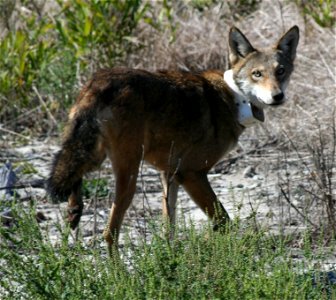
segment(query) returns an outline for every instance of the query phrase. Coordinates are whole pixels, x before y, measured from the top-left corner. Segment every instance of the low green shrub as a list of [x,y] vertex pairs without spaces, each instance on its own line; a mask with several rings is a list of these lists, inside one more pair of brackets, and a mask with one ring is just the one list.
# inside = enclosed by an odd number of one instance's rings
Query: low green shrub
[[[121,62],[132,51],[142,44],[136,40],[134,32],[142,22],[160,30],[160,20],[155,17],[156,10],[151,2],[143,0],[110,0],[106,1],[94,0],[80,0],[70,1],[58,0],[52,4],[48,1],[24,0],[18,1],[15,7],[15,1],[5,0],[1,4],[0,22],[6,29],[0,39],[0,123],[5,123],[30,109],[34,108],[39,105],[41,96],[49,110],[56,114],[58,110],[63,111],[74,101],[74,97],[79,85],[93,72],[102,67],[110,67]],[[164,1],[160,4],[155,4],[164,12],[161,16],[169,18],[169,5]],[[60,104],[55,106],[55,98]]]
[[336,2],[333,0],[294,0],[301,9],[304,15],[312,17],[320,26],[325,27],[334,27],[336,23]]
[[[69,245],[70,228],[59,228],[60,241],[53,245],[35,220],[35,211],[26,213],[21,210],[13,215],[16,221],[11,227],[0,228],[0,258],[1,262],[0,293],[2,299],[169,299],[325,299],[329,296],[336,296],[336,291],[315,280],[313,272],[308,271],[307,264],[295,262],[290,258],[285,237],[272,238],[260,232],[255,232],[249,228],[242,230],[236,223],[225,235],[212,231],[210,225],[197,230],[194,226],[180,225],[178,229],[179,235],[171,243],[159,235],[163,230],[154,224],[152,228],[152,237],[150,242],[145,242],[139,238],[136,246],[132,245],[129,237],[121,251],[121,258],[107,258],[104,250],[87,247],[81,240]],[[312,257],[311,253],[307,253],[305,258]]]

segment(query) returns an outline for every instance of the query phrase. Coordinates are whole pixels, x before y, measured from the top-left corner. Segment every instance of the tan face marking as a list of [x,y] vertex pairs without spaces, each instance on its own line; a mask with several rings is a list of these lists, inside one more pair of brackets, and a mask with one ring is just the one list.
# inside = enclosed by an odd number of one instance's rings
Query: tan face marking
[[279,65],[279,63],[277,62],[273,62],[273,68],[276,69]]
[[277,84],[275,84],[275,82],[268,77],[265,77],[265,79],[262,84],[261,84],[264,89],[271,91],[277,89]]

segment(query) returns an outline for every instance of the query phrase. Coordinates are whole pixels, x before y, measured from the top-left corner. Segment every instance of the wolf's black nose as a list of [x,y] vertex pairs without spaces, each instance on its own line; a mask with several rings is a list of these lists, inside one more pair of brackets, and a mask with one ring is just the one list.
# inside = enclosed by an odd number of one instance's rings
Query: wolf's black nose
[[282,93],[277,94],[273,96],[273,100],[277,103],[281,102],[284,98],[284,93],[280,92]]

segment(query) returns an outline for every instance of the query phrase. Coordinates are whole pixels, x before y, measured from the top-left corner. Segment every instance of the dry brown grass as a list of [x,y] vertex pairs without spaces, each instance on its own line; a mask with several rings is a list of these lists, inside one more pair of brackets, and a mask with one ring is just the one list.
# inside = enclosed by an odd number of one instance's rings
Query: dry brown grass
[[[241,138],[240,147],[244,149],[275,139],[279,140],[273,148],[268,150],[278,162],[276,167],[280,173],[285,168],[292,168],[294,176],[279,177],[279,194],[282,201],[307,218],[307,222],[316,230],[323,228],[335,236],[336,230],[335,210],[336,206],[335,110],[336,104],[336,71],[335,67],[336,57],[335,28],[322,28],[309,16],[303,17],[295,3],[288,1],[271,1],[263,0],[256,11],[238,21],[232,17],[233,13],[228,5],[216,5],[202,11],[192,9],[183,1],[175,1],[173,19],[176,25],[175,42],[169,43],[171,31],[158,32],[146,27],[139,32],[138,37],[146,46],[139,52],[131,54],[128,58],[128,64],[133,67],[150,69],[171,68],[189,69],[226,68],[227,38],[229,27],[233,24],[241,29],[256,47],[271,46],[281,34],[294,25],[299,25],[301,34],[296,63],[296,68],[287,91],[288,103],[280,109],[269,109],[266,114],[266,121],[263,125],[247,130]],[[328,166],[320,167],[323,159]],[[265,156],[259,159],[265,160]],[[294,198],[300,200],[295,202]]]

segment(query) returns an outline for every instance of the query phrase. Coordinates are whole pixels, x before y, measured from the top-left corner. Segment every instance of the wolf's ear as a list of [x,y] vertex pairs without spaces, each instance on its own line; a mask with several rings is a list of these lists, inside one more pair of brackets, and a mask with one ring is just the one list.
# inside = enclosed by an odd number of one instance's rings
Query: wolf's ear
[[280,50],[293,61],[294,61],[296,54],[296,50],[299,40],[299,30],[298,26],[294,26],[286,32],[281,38],[278,43],[276,47],[279,51]]
[[230,59],[231,66],[239,60],[239,58],[243,58],[247,56],[250,52],[256,51],[248,40],[244,35],[239,29],[235,27],[231,27],[229,34]]

